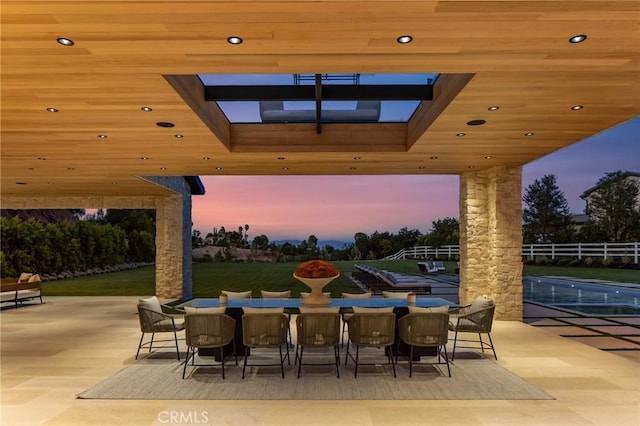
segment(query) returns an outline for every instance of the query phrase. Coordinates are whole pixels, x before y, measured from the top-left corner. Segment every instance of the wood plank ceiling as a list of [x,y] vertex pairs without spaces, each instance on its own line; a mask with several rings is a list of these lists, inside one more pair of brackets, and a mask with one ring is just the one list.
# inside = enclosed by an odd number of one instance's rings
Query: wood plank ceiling
[[[522,165],[640,115],[640,1],[627,1],[193,1],[6,1],[2,3],[1,122],[1,190],[3,196],[139,195],[161,193],[161,189],[138,177],[154,175],[254,175],[451,174],[498,165]],[[408,129],[406,148],[392,152],[382,148],[399,129],[381,123],[323,133],[321,142],[313,131],[292,124],[284,133],[299,140],[304,149],[297,149],[294,142],[283,144],[283,129],[269,133],[253,126],[235,128],[216,116],[206,124],[174,89],[165,76],[212,73],[415,73],[472,74],[473,78],[424,131],[419,123]],[[262,152],[251,149],[234,149],[218,136],[226,131],[232,137],[260,139],[269,147]],[[228,36],[241,36],[245,42],[236,46],[227,43]],[[62,46],[55,41],[61,36],[74,40],[74,46]],[[570,36],[587,34],[586,42],[570,44]],[[407,34],[413,36],[413,43],[399,44],[396,37]],[[468,120],[486,119],[484,126],[467,126]],[[174,128],[157,127],[156,122],[175,122]]]

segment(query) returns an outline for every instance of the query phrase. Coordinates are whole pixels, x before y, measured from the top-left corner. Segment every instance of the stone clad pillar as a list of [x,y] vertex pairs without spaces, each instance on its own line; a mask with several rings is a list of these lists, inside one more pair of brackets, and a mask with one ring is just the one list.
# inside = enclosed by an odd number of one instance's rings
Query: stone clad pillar
[[522,209],[521,192],[522,168],[498,166],[489,169],[465,172],[460,176],[460,283],[459,298],[462,305],[468,304],[479,295],[485,294],[492,298],[496,305],[495,319],[506,320],[522,320],[523,307],[522,302]]
[[156,202],[156,295],[161,298],[174,299],[182,298],[183,276],[183,269],[182,218],[182,196],[176,195],[168,197],[157,197]]

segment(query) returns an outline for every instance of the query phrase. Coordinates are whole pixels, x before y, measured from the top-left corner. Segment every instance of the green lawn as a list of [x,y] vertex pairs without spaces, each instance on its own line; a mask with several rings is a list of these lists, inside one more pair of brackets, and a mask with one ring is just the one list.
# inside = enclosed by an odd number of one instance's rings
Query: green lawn
[[[293,297],[297,297],[300,291],[309,291],[307,287],[292,276],[299,263],[193,263],[193,297],[218,297],[222,289],[232,291],[253,290],[254,297],[259,297],[261,289],[272,291],[292,290]],[[127,271],[61,280],[43,283],[43,296],[68,296],[72,295],[91,296],[152,295],[155,291],[155,270],[152,266]],[[524,275],[545,275],[570,276],[581,278],[603,279],[624,282],[640,283],[640,271],[602,268],[587,268],[526,265],[524,269]],[[392,271],[417,274],[419,272],[415,260],[398,260],[400,261],[333,262],[343,273],[355,270],[354,264],[364,263],[378,268]],[[333,296],[339,296],[341,292],[356,292],[360,291],[347,277],[341,276],[325,287],[325,291],[331,291]],[[455,262],[445,262],[448,271],[454,272]]]

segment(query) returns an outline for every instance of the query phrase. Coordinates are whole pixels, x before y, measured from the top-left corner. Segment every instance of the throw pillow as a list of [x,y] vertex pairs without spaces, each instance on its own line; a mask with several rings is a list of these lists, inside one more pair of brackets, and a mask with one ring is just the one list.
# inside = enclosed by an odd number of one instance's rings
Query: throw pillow
[[412,313],[448,313],[449,307],[449,306],[444,305],[446,306],[432,307],[424,307],[408,306],[409,312]]
[[290,298],[291,291],[290,290],[277,292],[278,291],[266,291],[262,290],[261,293],[261,297],[264,298]]
[[139,299],[139,305],[154,312],[160,313],[164,313],[162,311],[161,305],[157,297],[153,296],[148,298]]
[[481,295],[483,296],[478,296],[472,303],[469,309],[470,314],[471,313],[478,312],[478,311],[486,309],[494,305],[493,300],[492,300],[485,295]]
[[252,294],[252,291],[236,292],[223,290],[221,293],[227,295],[229,299],[251,298]]
[[301,314],[312,313],[310,314],[316,313],[320,313],[324,314],[328,313],[331,314],[335,314],[339,313],[340,309],[339,307],[300,307],[299,309]]
[[190,307],[188,306],[184,308],[186,314],[223,314],[227,311],[225,307]]
[[342,293],[342,297],[345,298],[371,298],[371,293]]
[[410,292],[395,292],[383,291],[383,297],[386,298],[402,298],[406,299]]
[[358,314],[358,313],[362,314],[377,313],[393,313],[394,307],[359,307],[355,306],[352,308],[354,313]]
[[284,307],[263,308],[247,307],[243,307],[243,313],[246,314],[267,314],[280,313],[280,314],[284,313]]

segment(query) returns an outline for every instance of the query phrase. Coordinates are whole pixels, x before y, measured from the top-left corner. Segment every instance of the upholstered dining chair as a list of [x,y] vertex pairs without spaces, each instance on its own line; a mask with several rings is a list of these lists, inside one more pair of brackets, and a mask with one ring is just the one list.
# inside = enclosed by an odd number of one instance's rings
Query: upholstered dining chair
[[392,298],[407,299],[408,295],[412,292],[389,291],[384,291],[382,292],[383,298]]
[[[355,310],[354,314],[348,319],[349,340],[347,346],[345,361],[345,367],[350,357],[355,363],[354,377],[357,378],[358,370],[358,366],[361,365],[359,357],[361,347],[372,347],[383,348],[392,367],[394,378],[396,375],[395,362],[393,356],[393,346],[395,338],[396,315],[392,312],[373,310]],[[355,346],[356,352],[355,359],[350,352],[350,345]]]
[[192,311],[186,311],[185,320],[185,337],[187,348],[187,352],[183,370],[182,378],[185,378],[187,366],[189,362],[190,353],[193,367],[210,366],[218,364],[196,364],[195,359],[200,348],[215,349],[219,349],[220,353],[220,362],[222,378],[225,379],[225,359],[223,351],[223,347],[233,342],[233,354],[235,358],[235,364],[238,365],[236,349],[234,337],[235,331],[235,320],[224,313],[224,307],[222,308],[196,308]]
[[304,348],[332,348],[334,352],[334,363],[330,364],[322,363],[308,363],[305,365],[330,365],[335,364],[336,370],[336,377],[340,377],[339,367],[340,359],[339,349],[340,337],[340,317],[339,308],[333,308],[320,307],[316,308],[301,308],[301,313],[296,317],[297,335],[297,339],[295,360],[298,364],[298,379],[300,376],[303,363]]
[[[145,299],[140,299],[137,307],[141,333],[141,337],[138,347],[135,359],[138,359],[139,353],[141,348],[148,345],[150,353],[154,343],[171,341],[171,339],[154,340],[156,333],[173,333],[176,351],[178,360],[180,360],[180,354],[178,344],[177,332],[184,330],[184,318],[181,316],[172,315],[164,312],[160,303],[157,297],[153,296]],[[145,334],[151,333],[151,338],[149,342],[143,342]]]
[[[485,296],[478,296],[471,304],[461,307],[458,314],[450,316],[449,330],[455,332],[452,356],[453,361],[455,358],[456,347],[460,347],[480,349],[483,353],[485,349],[491,349],[496,361],[497,355],[491,337],[491,333],[495,307],[493,300]],[[472,339],[458,339],[458,333],[473,333],[478,335],[478,340]],[[467,343],[471,342],[469,346],[459,346],[457,342],[463,342]],[[486,334],[488,338],[489,342],[482,340],[482,334]]]
[[[252,366],[260,366],[279,365],[274,363],[268,364],[248,364],[249,353],[250,349],[257,348],[278,348],[279,352],[279,363],[283,380],[285,376],[284,367],[284,360],[289,358],[289,347],[287,341],[289,322],[288,316],[281,311],[279,312],[263,310],[264,313],[260,313],[256,310],[246,310],[242,317],[243,335],[243,342],[245,349],[242,377],[244,379],[247,365]],[[283,353],[282,346],[286,346],[286,353]]]
[[449,377],[451,377],[451,373],[446,346],[448,339],[448,332],[449,314],[444,312],[421,312],[419,313],[410,313],[402,317],[398,322],[398,330],[400,339],[396,351],[396,363],[398,357],[400,340],[410,346],[409,363],[409,377],[412,377],[413,357],[414,347],[435,347],[437,352],[437,362],[434,364],[443,364],[442,357],[446,363]]
[[[343,308],[341,313],[342,325],[341,342],[341,346],[344,347],[344,336],[347,329],[347,320],[353,316],[353,308]],[[342,292],[342,298],[364,298],[368,299],[372,297],[372,293],[354,293]]]
[[226,294],[229,300],[230,299],[239,299],[252,298],[252,292],[251,290],[238,292],[222,290],[220,294]]
[[[264,299],[287,299],[291,298],[291,290],[281,291],[269,291],[261,290],[261,298]],[[291,331],[291,326],[289,326],[288,331],[289,344],[290,348],[293,348],[293,343]],[[291,310],[285,308],[284,311],[290,322],[291,320]]]

